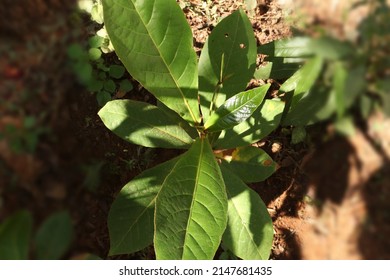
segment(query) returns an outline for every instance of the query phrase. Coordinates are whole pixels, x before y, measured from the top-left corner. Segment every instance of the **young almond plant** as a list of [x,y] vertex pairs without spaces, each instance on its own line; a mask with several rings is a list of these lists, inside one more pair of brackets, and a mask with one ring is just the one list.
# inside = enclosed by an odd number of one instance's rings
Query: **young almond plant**
[[238,10],[222,20],[212,31],[198,59],[192,45],[192,32],[176,0],[139,1],[135,0],[103,0],[104,20],[108,34],[117,54],[131,75],[159,100],[156,105],[130,100],[120,100],[110,101],[99,111],[99,115],[106,126],[116,134],[129,142],[147,147],[157,148],[188,149],[179,156],[145,171],[124,186],[111,207],[108,219],[111,246],[109,255],[133,253],[153,244],[157,259],[213,259],[220,244],[240,259],[269,259],[273,236],[272,221],[262,200],[246,183],[262,181],[271,175],[276,169],[276,163],[263,151],[251,145],[264,137],[278,126],[284,107],[284,102],[264,98],[270,85],[246,90],[248,83],[253,76],[256,64],[257,46],[251,25],[243,10]]

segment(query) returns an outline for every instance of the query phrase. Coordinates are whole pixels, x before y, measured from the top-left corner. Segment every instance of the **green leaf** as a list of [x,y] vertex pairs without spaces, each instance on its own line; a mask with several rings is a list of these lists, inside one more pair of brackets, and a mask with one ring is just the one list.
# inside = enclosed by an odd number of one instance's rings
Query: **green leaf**
[[292,38],[278,40],[262,45],[258,47],[258,53],[270,56],[271,57],[285,57],[296,58],[316,56],[323,58],[323,59],[338,60],[354,53],[354,51],[350,44],[330,37],[323,37],[315,39],[307,37],[296,37]]
[[115,100],[107,103],[98,113],[104,124],[117,135],[125,140],[135,144],[147,147],[176,148],[186,148],[193,142],[192,138],[176,123],[163,111],[157,107],[146,103],[130,100]]
[[298,103],[293,106],[291,106],[287,114],[283,117],[282,124],[284,126],[304,126],[318,122],[326,119],[330,117],[335,111],[336,106],[335,103],[335,94],[329,91],[329,89],[322,87],[316,87],[305,93],[299,101]]
[[200,118],[198,107],[197,86],[198,82],[197,67],[197,57],[192,45],[192,33],[183,13],[175,0],[138,1],[134,0],[103,0],[105,26],[117,54],[130,74],[162,102],[192,124],[200,123]]
[[306,130],[304,126],[298,126],[293,128],[291,138],[291,143],[293,144],[297,144],[304,141],[306,138],[307,134]]
[[154,242],[157,259],[212,259],[219,246],[227,221],[227,201],[225,187],[219,167],[207,139],[198,139],[192,146],[179,160],[166,178],[156,200],[155,223],[155,233]]
[[346,108],[346,100],[345,102],[346,96],[346,86],[347,86],[346,82],[348,74],[347,70],[342,63],[343,62],[336,62],[335,65],[333,80],[333,87],[336,99],[336,105],[337,105],[336,109],[338,117],[338,118],[342,118],[345,112]]
[[250,145],[255,142],[260,140],[277,128],[281,119],[285,103],[281,101],[273,100],[265,100],[261,106],[254,112],[250,118],[231,129],[222,131],[221,135],[214,145],[216,149],[227,149]]
[[108,80],[104,82],[104,86],[103,86],[105,90],[111,93],[114,93],[116,89],[116,85],[114,81],[110,79],[111,80]]
[[104,39],[101,37],[97,35],[93,35],[95,36],[90,37],[88,41],[89,42],[89,46],[92,48],[99,48],[103,43]]
[[190,125],[184,120],[175,112],[170,109],[161,102],[159,101],[157,101],[157,107],[163,111],[167,115],[177,124],[184,129],[191,138],[196,139],[199,135],[197,129]]
[[112,78],[119,79],[123,76],[125,72],[125,68],[123,66],[119,65],[111,65],[109,68],[109,74]]
[[299,97],[310,89],[316,81],[320,73],[323,64],[323,60],[318,57],[314,57],[316,58],[309,59],[302,68],[301,68],[291,77],[286,81],[283,84],[280,88],[280,91],[285,92],[294,91],[294,99]]
[[271,218],[264,203],[256,192],[248,187],[226,167],[223,161],[221,168],[226,187],[228,198],[228,224],[222,240],[223,244],[227,248],[240,258],[248,260],[253,259],[258,259],[267,260],[270,254],[273,240],[273,228]]
[[63,211],[56,213],[47,218],[38,230],[35,237],[36,253],[37,259],[54,260],[62,258],[69,248],[73,237],[73,228],[71,218],[67,211]]
[[199,93],[202,112],[205,122],[211,113],[209,109],[218,108],[227,99],[237,93],[245,90],[249,81],[253,76],[256,65],[256,42],[251,24],[243,9],[239,9],[219,22],[208,38],[202,50],[199,62]]
[[255,71],[254,76],[257,79],[263,79],[263,80],[271,78],[274,79],[286,79],[290,77],[297,71],[299,67],[299,63],[286,63],[283,58],[276,57],[269,60],[267,64],[263,66],[261,66]]
[[27,210],[23,210],[14,214],[6,219],[0,226],[0,259],[5,260],[24,260],[28,259],[29,247],[32,229],[32,215]]
[[128,92],[132,90],[133,88],[133,84],[128,80],[122,80],[120,83],[119,90],[124,92]]
[[213,113],[207,121],[204,126],[207,131],[212,132],[220,131],[226,129],[231,128],[249,118],[262,102],[271,84],[267,84],[260,87],[254,89],[239,93],[230,98]]
[[101,54],[102,54],[100,49],[96,48],[90,48],[88,51],[89,59],[93,61],[94,61],[98,60],[101,56]]
[[237,148],[232,154],[232,158],[228,161],[226,161],[226,166],[237,175],[240,179],[246,183],[260,182],[265,180],[275,172],[277,168],[277,165],[267,153],[261,149],[251,146]]
[[108,102],[112,100],[111,94],[108,92],[104,90],[97,92],[96,98],[99,105],[101,107],[105,106]]
[[111,207],[108,217],[108,225],[110,236],[110,250],[109,255],[124,254],[132,253],[140,250],[152,244],[154,232],[154,217],[155,199],[165,178],[170,172],[178,160],[178,157],[146,170],[124,186],[116,198]]

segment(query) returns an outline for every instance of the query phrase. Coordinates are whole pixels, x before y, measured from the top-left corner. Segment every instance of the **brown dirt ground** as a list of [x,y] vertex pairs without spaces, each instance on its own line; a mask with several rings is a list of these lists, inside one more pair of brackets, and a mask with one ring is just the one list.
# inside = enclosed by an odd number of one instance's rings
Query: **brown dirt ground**
[[[32,9],[26,6],[22,8],[13,1],[8,0],[6,10],[0,7],[0,98],[6,102],[0,102],[0,132],[8,125],[21,126],[27,115],[37,117],[38,125],[49,129],[40,135],[40,140],[34,153],[14,153],[10,148],[10,141],[0,139],[0,222],[18,209],[27,208],[33,214],[36,228],[51,212],[63,209],[70,210],[75,229],[75,239],[65,259],[80,258],[88,252],[107,259],[109,242],[106,220],[111,203],[122,186],[142,170],[176,155],[178,151],[145,149],[126,143],[105,129],[96,114],[98,110],[95,98],[78,85],[67,66],[66,48],[70,43],[86,40],[90,31],[83,24],[84,20],[75,13],[75,2],[56,0],[36,0],[28,2]],[[377,113],[352,137],[345,138],[335,135],[331,125],[326,124],[310,128],[311,140],[304,144],[292,145],[289,137],[277,130],[259,144],[273,156],[280,166],[279,170],[266,181],[252,186],[263,198],[274,221],[275,237],[271,259],[390,259],[390,243],[387,237],[390,233],[389,199],[390,173],[390,121]],[[256,12],[251,19],[259,44],[292,35],[290,25],[294,23],[302,11],[311,16],[308,25],[318,24],[325,29],[338,34],[346,28],[342,22],[333,22],[324,16],[323,7],[311,6],[303,11],[283,3],[283,1],[258,1]],[[209,32],[219,19],[241,5],[243,1],[211,1],[211,6],[201,6],[204,1],[190,0],[184,10],[194,33],[195,47],[200,50]],[[100,163],[102,167],[93,190],[87,188],[84,181],[90,169]],[[138,254],[119,258],[153,258],[153,250],[148,249]],[[145,94],[137,88],[125,97],[143,99]],[[130,158],[137,163],[130,169],[126,162]]]

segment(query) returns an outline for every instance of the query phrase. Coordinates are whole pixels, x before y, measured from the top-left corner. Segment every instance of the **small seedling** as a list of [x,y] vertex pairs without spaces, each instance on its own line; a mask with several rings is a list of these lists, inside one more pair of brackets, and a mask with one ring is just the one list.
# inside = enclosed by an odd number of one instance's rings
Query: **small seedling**
[[156,105],[132,100],[117,100],[108,102],[99,112],[102,122],[116,134],[131,143],[151,148],[185,149],[181,155],[144,171],[123,187],[111,208],[108,220],[111,244],[110,255],[133,253],[153,244],[157,259],[212,259],[221,244],[240,259],[269,259],[273,236],[272,222],[265,205],[257,193],[245,184],[264,180],[276,170],[276,164],[264,151],[250,145],[266,136],[278,126],[285,104],[277,99],[265,99],[270,84],[247,90],[247,86],[255,71],[257,51],[256,42],[250,21],[241,8],[219,22],[205,43],[199,61],[193,48],[191,30],[176,0],[139,1],[103,0],[103,6],[105,26],[117,54],[132,77],[145,87],[158,101]]

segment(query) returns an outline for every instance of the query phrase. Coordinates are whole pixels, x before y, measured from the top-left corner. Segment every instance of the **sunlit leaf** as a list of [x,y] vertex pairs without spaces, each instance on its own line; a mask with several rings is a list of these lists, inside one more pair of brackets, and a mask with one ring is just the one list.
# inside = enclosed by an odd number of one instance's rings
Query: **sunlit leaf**
[[260,140],[277,128],[281,119],[285,104],[284,102],[276,100],[265,100],[260,106],[252,115],[252,116],[245,121],[230,129],[222,131],[222,132],[219,138],[215,143],[215,148],[220,149],[227,149],[250,145],[255,142]]
[[277,165],[267,153],[261,149],[251,146],[247,146],[245,147],[238,148],[232,153],[232,157],[226,162],[226,167],[229,167],[234,173],[240,177],[240,179],[246,183],[257,182],[263,181],[273,174],[277,170]]
[[197,64],[197,58],[192,46],[192,32],[178,4],[173,0],[138,1],[134,0],[103,0],[105,27],[117,54],[131,75],[162,102],[186,120],[194,124],[199,122],[200,118],[198,107],[197,89],[198,85]]
[[155,223],[155,232],[154,243],[157,259],[212,259],[220,243],[227,221],[227,200],[224,182],[219,168],[208,141],[204,139],[198,139],[186,153],[180,158],[164,181],[156,200]]
[[262,102],[271,84],[266,84],[266,85],[243,92],[240,93],[230,98],[215,111],[210,117],[203,127],[210,132],[213,132],[231,128],[236,125],[248,119],[259,106]]
[[243,10],[239,9],[220,21],[208,38],[202,50],[199,62],[199,89],[201,108],[205,122],[210,115],[210,109],[218,108],[225,100],[246,89],[248,83],[252,77],[256,66],[256,42],[251,23]]
[[228,198],[228,224],[222,240],[223,244],[227,248],[240,258],[248,260],[253,259],[260,259],[265,260],[269,258],[270,253],[273,240],[273,228],[271,218],[264,203],[256,192],[251,189],[236,176],[229,169],[225,168],[223,163],[221,168],[226,187]]

